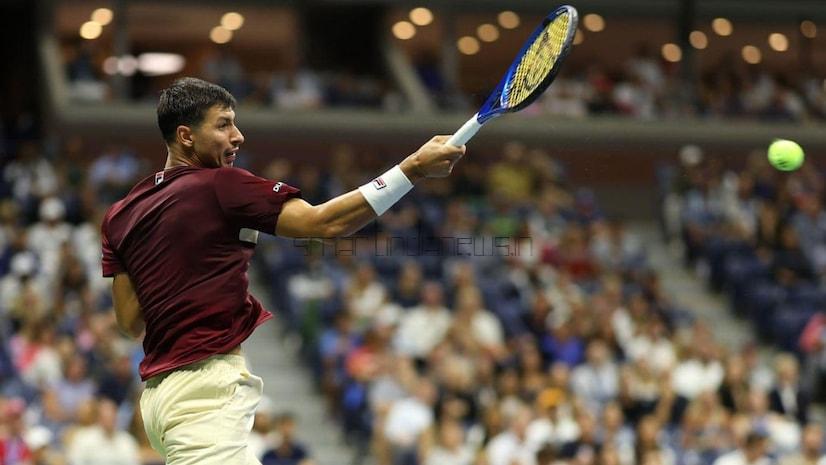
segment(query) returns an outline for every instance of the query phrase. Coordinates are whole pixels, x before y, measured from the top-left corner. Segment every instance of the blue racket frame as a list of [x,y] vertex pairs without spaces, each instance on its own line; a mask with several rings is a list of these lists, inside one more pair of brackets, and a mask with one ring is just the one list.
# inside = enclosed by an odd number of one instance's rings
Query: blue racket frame
[[[477,121],[481,124],[494,117],[505,113],[518,111],[525,108],[535,101],[537,97],[544,92],[560,71],[562,63],[570,52],[575,35],[578,22],[578,13],[574,7],[567,5],[562,5],[548,15],[525,42],[525,43],[503,78],[477,113]],[[549,23],[564,13],[569,14],[572,27],[570,27],[559,55],[552,69],[527,99],[514,107],[508,108],[504,106],[508,94],[504,91],[514,76],[521,60],[538,36],[542,33]]]

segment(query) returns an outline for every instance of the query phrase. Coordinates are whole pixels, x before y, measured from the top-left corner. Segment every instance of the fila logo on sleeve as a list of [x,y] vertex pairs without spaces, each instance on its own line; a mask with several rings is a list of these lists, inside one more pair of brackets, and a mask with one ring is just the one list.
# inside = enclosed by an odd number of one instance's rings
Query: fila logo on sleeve
[[155,175],[155,185],[159,185],[164,179],[164,171],[160,171],[162,172],[157,172]]
[[379,178],[375,178],[372,182],[373,186],[378,190],[382,189],[386,187],[386,183],[384,181],[380,176]]
[[281,187],[283,186],[283,182],[277,182],[274,186],[272,190],[275,192],[279,192]]

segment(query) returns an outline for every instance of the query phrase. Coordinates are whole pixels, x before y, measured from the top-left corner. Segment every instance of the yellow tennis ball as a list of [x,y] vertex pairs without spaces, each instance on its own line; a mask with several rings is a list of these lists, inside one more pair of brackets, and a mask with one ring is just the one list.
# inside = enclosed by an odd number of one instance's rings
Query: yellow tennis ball
[[791,171],[795,170],[801,166],[804,160],[804,152],[800,145],[795,142],[790,140],[778,139],[771,144],[768,149],[768,159],[772,166],[781,171]]

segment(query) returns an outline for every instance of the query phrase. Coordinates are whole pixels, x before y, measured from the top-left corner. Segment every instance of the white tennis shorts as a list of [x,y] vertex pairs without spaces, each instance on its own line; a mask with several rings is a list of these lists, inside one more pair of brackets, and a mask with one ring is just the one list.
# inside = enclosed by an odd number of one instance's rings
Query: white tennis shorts
[[255,412],[261,398],[263,384],[262,379],[249,373],[243,355],[222,354],[149,378],[141,397],[140,403],[145,429],[152,447],[163,455],[167,465],[261,465],[247,447]]

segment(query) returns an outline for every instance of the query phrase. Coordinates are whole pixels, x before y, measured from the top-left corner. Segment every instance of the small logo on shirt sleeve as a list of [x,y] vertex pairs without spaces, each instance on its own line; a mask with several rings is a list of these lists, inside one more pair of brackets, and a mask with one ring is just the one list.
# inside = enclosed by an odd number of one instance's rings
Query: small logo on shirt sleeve
[[386,183],[384,181],[380,176],[379,178],[375,178],[372,182],[372,183],[376,190],[382,189],[386,187]]
[[161,172],[157,172],[155,175],[155,185],[157,185],[164,181],[164,173],[162,170]]
[[283,182],[277,182],[274,186],[272,190],[275,192],[280,192],[280,188],[283,186]]

